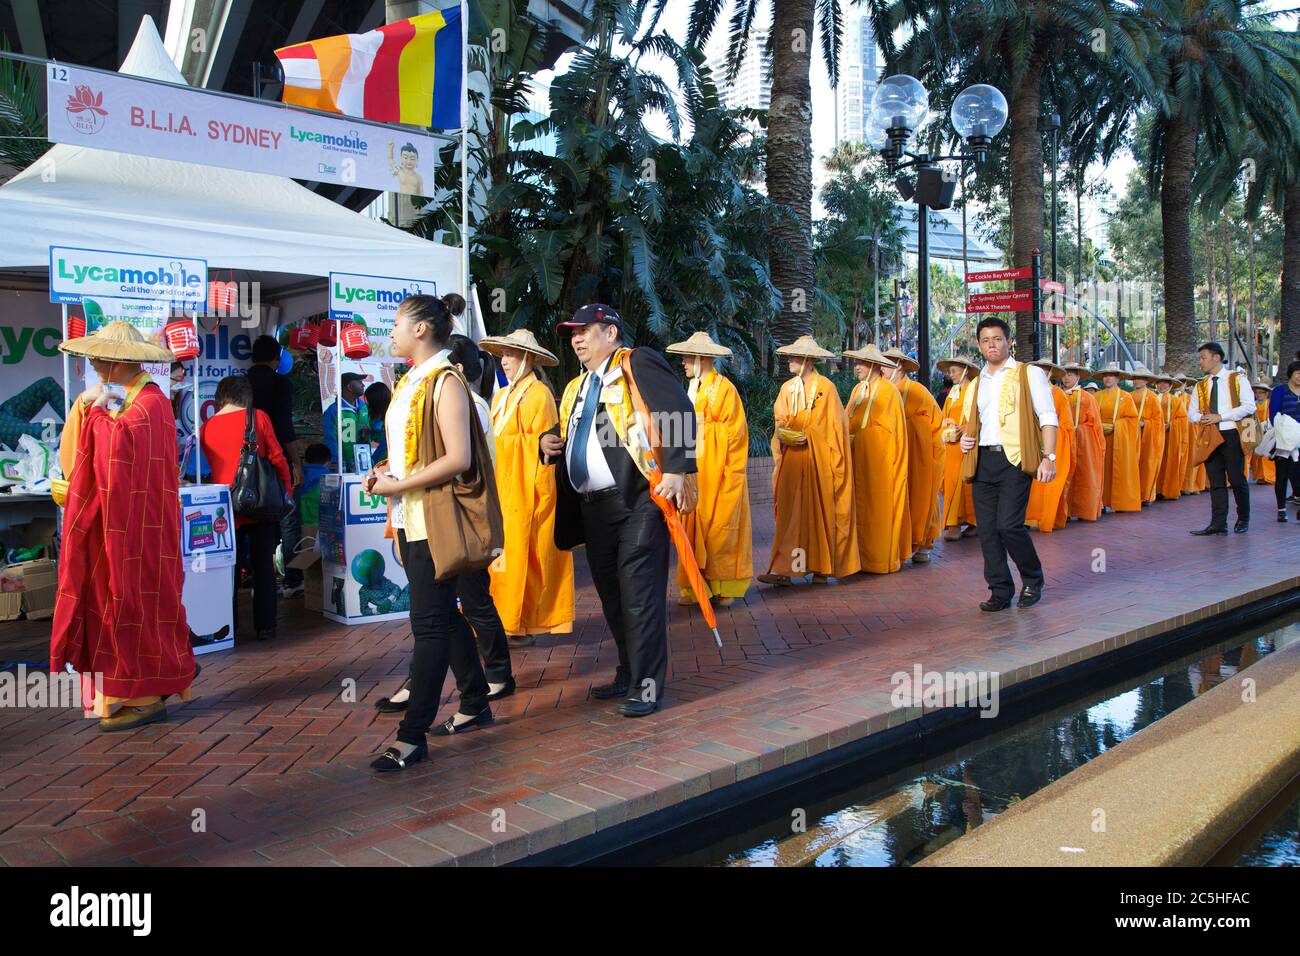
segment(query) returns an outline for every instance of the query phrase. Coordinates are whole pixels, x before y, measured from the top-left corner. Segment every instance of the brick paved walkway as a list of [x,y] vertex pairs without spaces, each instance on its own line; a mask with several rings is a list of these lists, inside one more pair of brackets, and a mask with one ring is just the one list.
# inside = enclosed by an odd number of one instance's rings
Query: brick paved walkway
[[[194,701],[174,706],[171,721],[129,734],[101,734],[76,711],[0,710],[0,860],[7,864],[253,864],[398,865],[508,863],[916,718],[921,711],[889,708],[890,675],[899,670],[998,669],[1004,686],[1299,584],[1300,524],[1276,525],[1271,488],[1254,487],[1255,524],[1248,536],[1196,540],[1185,533],[1208,520],[1208,495],[1159,504],[1139,515],[1115,515],[1035,538],[1048,575],[1044,602],[1032,610],[983,615],[975,606],[985,595],[976,539],[938,546],[932,563],[885,577],[859,576],[839,586],[752,590],[745,602],[719,614],[725,647],[717,650],[696,611],[672,607],[670,680],[664,709],[647,719],[617,717],[611,703],[589,700],[590,686],[607,681],[617,659],[580,557],[577,630],[569,636],[543,638],[514,658],[519,694],[495,707],[497,726],[433,745],[430,762],[378,779],[366,767],[395,731],[396,718],[376,715],[372,702],[396,687],[407,665],[407,630],[402,622],[344,628],[285,608],[281,639],[205,658]],[[764,563],[772,529],[770,504],[756,505],[755,563]],[[339,692],[347,678],[356,680],[359,703],[342,703]],[[195,809],[205,811],[206,832],[192,832]],[[1096,548],[1104,549],[1105,573],[1093,571]],[[493,831],[493,810],[504,810],[504,832]]]

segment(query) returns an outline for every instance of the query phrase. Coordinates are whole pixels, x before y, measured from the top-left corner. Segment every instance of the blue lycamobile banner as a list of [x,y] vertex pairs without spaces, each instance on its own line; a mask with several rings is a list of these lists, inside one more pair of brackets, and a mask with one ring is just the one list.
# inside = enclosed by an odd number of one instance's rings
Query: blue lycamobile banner
[[181,311],[194,312],[205,308],[207,300],[207,260],[160,255],[145,255],[104,250],[51,246],[50,251],[50,301],[56,303],[80,303],[86,298],[162,300],[173,304]]

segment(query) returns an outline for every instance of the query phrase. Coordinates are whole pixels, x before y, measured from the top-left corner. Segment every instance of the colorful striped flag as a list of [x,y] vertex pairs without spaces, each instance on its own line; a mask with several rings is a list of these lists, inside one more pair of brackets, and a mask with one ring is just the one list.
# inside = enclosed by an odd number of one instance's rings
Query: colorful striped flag
[[275,50],[285,74],[283,103],[375,120],[452,130],[461,126],[462,68],[462,11],[460,5],[396,22],[363,34],[348,34],[319,39]]

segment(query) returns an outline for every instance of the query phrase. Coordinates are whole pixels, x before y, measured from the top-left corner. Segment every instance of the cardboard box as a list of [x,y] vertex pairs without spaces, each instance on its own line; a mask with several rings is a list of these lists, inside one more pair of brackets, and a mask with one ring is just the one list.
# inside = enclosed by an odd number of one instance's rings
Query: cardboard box
[[35,590],[55,585],[57,581],[57,564],[51,559],[37,559],[9,566],[4,573],[6,579],[18,585],[7,590]]
[[52,584],[35,588],[28,587],[21,593],[23,610],[29,620],[47,619],[53,616],[57,590],[57,585]]
[[323,611],[324,600],[323,570],[318,553],[316,562],[304,569],[304,609],[319,612]]
[[22,592],[0,592],[0,621],[11,621],[19,618],[22,611]]

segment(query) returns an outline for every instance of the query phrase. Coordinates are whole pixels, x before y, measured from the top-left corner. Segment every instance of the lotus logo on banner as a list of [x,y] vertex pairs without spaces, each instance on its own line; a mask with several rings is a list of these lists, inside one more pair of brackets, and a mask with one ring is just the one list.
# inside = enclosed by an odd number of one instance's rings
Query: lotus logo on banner
[[103,106],[103,93],[94,91],[88,85],[78,85],[72,95],[68,96],[65,111],[69,122],[73,129],[80,133],[90,135],[97,133],[103,128],[108,112]]

